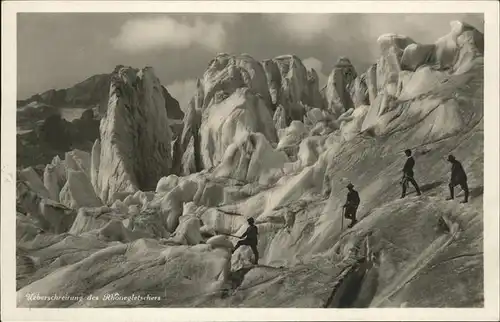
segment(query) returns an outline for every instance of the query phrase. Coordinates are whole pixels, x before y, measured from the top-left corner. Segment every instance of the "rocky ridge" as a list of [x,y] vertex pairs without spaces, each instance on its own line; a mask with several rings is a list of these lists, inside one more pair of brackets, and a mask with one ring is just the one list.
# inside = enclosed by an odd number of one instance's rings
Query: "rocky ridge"
[[[70,122],[64,119],[56,108],[49,107],[47,114],[41,117],[39,121],[34,122],[31,114],[25,118],[25,123],[19,119],[19,112],[18,115],[18,124],[22,122],[27,125],[27,129],[18,131],[16,143],[17,145],[17,167],[22,168],[28,166],[36,167],[41,166],[42,170],[55,156],[64,156],[65,153],[75,149],[90,151],[93,142],[99,135],[99,129],[100,119],[94,115],[93,111],[89,109],[84,112],[81,117]],[[36,118],[41,115],[37,113]]]

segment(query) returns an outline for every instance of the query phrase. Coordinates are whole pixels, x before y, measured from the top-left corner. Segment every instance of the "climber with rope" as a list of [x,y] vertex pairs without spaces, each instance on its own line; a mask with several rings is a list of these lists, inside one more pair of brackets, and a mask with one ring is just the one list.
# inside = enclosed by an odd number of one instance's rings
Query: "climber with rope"
[[406,192],[408,186],[408,182],[412,183],[412,184],[415,188],[418,196],[422,195],[421,194],[419,187],[414,178],[413,168],[415,164],[415,161],[411,154],[412,154],[410,149],[405,149],[405,153],[407,157],[407,161],[405,163],[402,172],[403,170],[403,177],[401,182],[402,188],[402,193],[401,198],[405,198]]
[[343,205],[344,211],[344,217],[351,220],[351,222],[348,227],[351,228],[357,223],[356,216],[357,209],[360,203],[360,198],[358,193],[354,188],[353,183],[348,183],[347,187],[349,191],[347,195],[347,199],[345,204]]
[[460,186],[464,192],[464,199],[462,203],[468,203],[469,191],[467,181],[467,176],[461,164],[453,155],[449,155],[447,160],[452,164],[451,173],[451,179],[449,185],[450,192],[450,196],[445,200],[450,200],[454,199],[454,190],[455,186],[460,185]]
[[253,252],[254,256],[254,260],[253,264],[256,265],[258,264],[259,255],[257,247],[258,235],[258,230],[257,226],[255,226],[253,218],[249,218],[247,221],[249,225],[249,226],[245,232],[240,238],[232,252],[233,254],[240,246],[245,245],[250,246]]

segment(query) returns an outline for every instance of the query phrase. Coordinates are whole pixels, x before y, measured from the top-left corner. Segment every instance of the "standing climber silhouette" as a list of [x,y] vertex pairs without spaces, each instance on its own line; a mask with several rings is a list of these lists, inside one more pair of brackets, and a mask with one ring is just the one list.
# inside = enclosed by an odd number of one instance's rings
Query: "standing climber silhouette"
[[254,265],[258,265],[259,254],[257,248],[257,243],[258,229],[254,224],[254,219],[250,217],[247,221],[249,225],[249,226],[245,232],[240,238],[244,238],[246,239],[239,240],[236,245],[232,252],[233,254],[240,246],[245,245],[250,246],[254,254]]
[[462,203],[468,203],[469,191],[467,181],[467,177],[465,172],[461,164],[453,155],[449,155],[447,160],[452,164],[451,173],[451,179],[449,185],[450,193],[450,197],[447,198],[448,201],[454,199],[454,187],[458,185],[461,187],[464,192],[464,199]]
[[402,188],[402,193],[401,198],[404,198],[406,194],[406,190],[409,182],[415,187],[417,193],[420,197],[421,193],[419,187],[414,178],[413,168],[415,164],[415,160],[414,159],[411,155],[411,150],[406,148],[405,153],[407,157],[407,160],[404,165],[403,170],[403,177],[401,182]]
[[348,183],[347,187],[349,191],[347,195],[347,198],[346,202],[343,206],[345,209],[344,217],[351,220],[351,222],[348,227],[350,228],[354,226],[354,223],[355,225],[357,221],[356,219],[356,215],[357,209],[360,203],[360,198],[358,193],[354,188],[353,183]]

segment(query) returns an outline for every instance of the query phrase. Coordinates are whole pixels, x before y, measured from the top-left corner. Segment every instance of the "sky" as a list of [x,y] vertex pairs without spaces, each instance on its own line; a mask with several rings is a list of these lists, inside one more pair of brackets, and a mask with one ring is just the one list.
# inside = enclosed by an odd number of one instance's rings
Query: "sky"
[[339,56],[349,57],[359,74],[364,72],[369,65],[375,62],[379,54],[376,38],[385,33],[395,33],[405,35],[420,43],[432,43],[450,31],[450,21],[459,20],[469,23],[483,33],[483,15],[462,13],[416,14],[331,13],[317,14],[252,13],[177,13],[173,14],[157,13],[19,13],[17,23],[17,99],[24,99],[53,88],[67,88],[95,74],[110,73],[116,65],[125,65],[137,68],[151,66],[162,83],[184,108],[193,94],[197,78],[201,78],[211,59],[218,53],[224,52],[232,54],[246,53],[259,60],[267,59],[286,54],[294,54],[302,59],[307,68],[315,68],[323,84]]

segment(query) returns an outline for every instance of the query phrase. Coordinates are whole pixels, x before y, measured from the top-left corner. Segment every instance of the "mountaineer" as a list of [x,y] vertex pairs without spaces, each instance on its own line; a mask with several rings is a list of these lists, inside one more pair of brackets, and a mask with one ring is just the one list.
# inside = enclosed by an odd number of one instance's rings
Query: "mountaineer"
[[344,203],[343,207],[345,210],[344,216],[349,219],[352,221],[351,222],[348,227],[350,228],[354,226],[354,223],[355,225],[357,221],[356,219],[356,215],[357,209],[360,203],[360,200],[358,192],[354,189],[354,187],[352,183],[348,183],[347,187],[349,191],[347,195],[347,199],[345,205]]
[[254,254],[254,265],[257,265],[258,263],[259,256],[257,248],[257,241],[258,229],[254,224],[254,219],[250,217],[247,221],[249,225],[249,226],[243,235],[238,238],[243,239],[238,241],[235,247],[232,252],[233,254],[240,246],[245,245],[250,246]]
[[450,200],[454,199],[454,187],[458,185],[461,187],[464,192],[464,199],[462,203],[468,203],[469,191],[467,181],[467,177],[465,172],[461,164],[453,155],[449,155],[447,160],[452,164],[451,175],[451,179],[449,185],[450,192],[450,196],[445,200]]
[[403,177],[401,182],[402,188],[402,193],[401,198],[404,198],[406,194],[406,191],[408,184],[410,181],[415,188],[418,196],[422,195],[421,194],[419,187],[414,178],[413,168],[415,164],[415,160],[414,159],[411,155],[411,150],[406,148],[405,153],[407,157],[407,160],[404,165],[403,170]]

